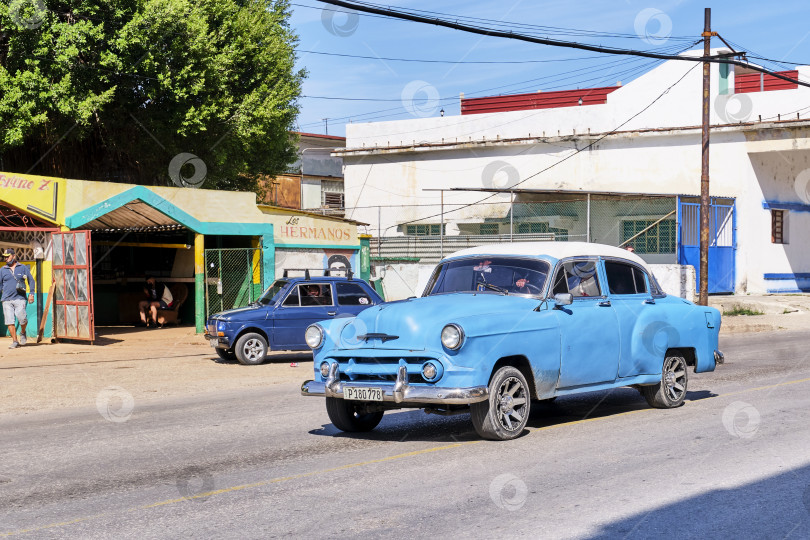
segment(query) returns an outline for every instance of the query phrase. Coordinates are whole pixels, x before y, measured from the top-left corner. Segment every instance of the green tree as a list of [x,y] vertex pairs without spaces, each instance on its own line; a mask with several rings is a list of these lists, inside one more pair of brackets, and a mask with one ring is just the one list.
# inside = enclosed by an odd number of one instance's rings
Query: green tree
[[289,26],[288,0],[79,0],[75,1],[9,0],[0,7],[0,171],[171,186],[170,170],[196,184],[202,172],[208,172],[203,187],[221,189],[256,189],[258,175],[278,173],[296,159],[295,142],[289,135],[298,113],[298,101],[305,72],[294,67],[297,38]]

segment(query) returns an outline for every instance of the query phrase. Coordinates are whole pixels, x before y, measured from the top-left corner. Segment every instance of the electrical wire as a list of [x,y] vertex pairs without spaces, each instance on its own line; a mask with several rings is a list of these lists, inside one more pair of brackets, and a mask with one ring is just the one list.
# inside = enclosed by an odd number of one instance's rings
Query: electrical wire
[[417,15],[404,11],[399,11],[370,4],[366,5],[356,2],[348,2],[341,0],[317,0],[323,3],[404,20],[438,26],[491,37],[500,37],[538,44],[570,48],[618,55],[637,56],[667,60],[689,61],[699,63],[721,63],[738,65],[762,72],[787,81],[810,87],[810,82],[799,81],[769,70],[732,59],[729,55],[709,56],[684,56],[658,53],[653,51],[597,46],[571,41],[545,38],[485,27],[475,26],[437,18],[430,18]]
[[[641,39],[640,35],[627,33],[599,31],[542,25],[510,21],[504,21],[466,16],[412,8],[406,10],[412,13],[422,13],[428,15],[438,15],[451,18],[456,21],[468,21],[472,23],[486,23],[492,26],[501,26],[509,28],[521,28],[527,31],[532,31],[539,35],[548,35],[552,34],[583,37]],[[296,6],[346,14],[344,10],[326,8],[292,3]],[[693,40],[699,36],[668,36],[668,39],[687,41]],[[376,18],[387,17],[382,15],[360,11],[355,14],[374,17]],[[355,3],[374,8],[381,8],[385,6],[359,1]]]
[[384,57],[338,53],[297,49],[296,52],[308,54],[321,55],[340,57],[397,62],[427,63],[460,65],[471,64],[475,65],[484,64],[494,64],[498,65],[521,64],[566,62],[592,59],[598,59],[604,57],[601,55],[567,58],[538,60],[521,60],[511,61],[507,60],[497,61],[472,61],[421,59]]
[[[686,78],[699,64],[695,64],[680,77],[676,82],[671,85],[646,106],[642,109],[623,122],[615,128],[605,133],[581,149],[577,149],[567,156],[516,183],[512,188],[516,187],[541,174],[565,162],[584,151],[589,149],[612,134],[620,130],[621,128],[646,111],[656,103],[673,88]],[[473,203],[467,204],[459,208],[444,212],[444,215],[477,205],[498,195],[500,193],[494,193]],[[424,217],[390,226],[385,231],[394,226],[400,226],[430,219],[443,215],[442,213]]]

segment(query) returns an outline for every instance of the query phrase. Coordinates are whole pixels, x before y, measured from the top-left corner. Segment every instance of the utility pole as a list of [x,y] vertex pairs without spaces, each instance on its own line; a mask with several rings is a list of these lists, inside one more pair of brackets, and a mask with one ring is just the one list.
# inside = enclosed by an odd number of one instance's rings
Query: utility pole
[[713,34],[711,30],[711,8],[705,8],[704,17],[704,30],[702,34],[704,41],[703,86],[702,135],[701,203],[700,208],[700,250],[699,273],[699,287],[698,304],[705,306],[708,305],[708,260],[710,237],[710,200],[709,159],[710,129],[710,63],[708,59],[711,54],[710,42]]
[[328,118],[324,118],[322,119],[325,123],[325,134],[328,135]]

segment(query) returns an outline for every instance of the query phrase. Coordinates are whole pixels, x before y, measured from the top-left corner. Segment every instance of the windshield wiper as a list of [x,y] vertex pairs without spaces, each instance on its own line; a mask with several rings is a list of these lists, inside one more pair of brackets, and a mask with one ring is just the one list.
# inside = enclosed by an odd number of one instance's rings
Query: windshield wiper
[[507,289],[488,283],[485,282],[481,284],[486,288],[494,290],[503,294],[508,295],[509,293]]

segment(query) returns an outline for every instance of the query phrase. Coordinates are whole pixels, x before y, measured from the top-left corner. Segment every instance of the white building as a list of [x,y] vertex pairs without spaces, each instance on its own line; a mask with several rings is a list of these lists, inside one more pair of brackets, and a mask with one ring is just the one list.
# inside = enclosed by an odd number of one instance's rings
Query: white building
[[[647,262],[697,264],[697,215],[694,197],[700,194],[701,159],[702,63],[671,60],[624,86],[462,101],[462,115],[348,125],[346,149],[334,154],[343,157],[347,217],[370,224],[369,232],[385,237],[429,235],[416,245],[442,245],[444,254],[463,244],[465,234],[478,241],[486,235],[513,233],[516,240],[542,237],[596,241],[618,245],[629,241]],[[714,292],[769,292],[810,291],[810,113],[810,89],[735,66],[711,64],[711,193],[715,200],[710,286]],[[810,66],[787,74],[810,82]],[[455,188],[486,190],[512,189],[514,193],[475,191],[428,191]]]

